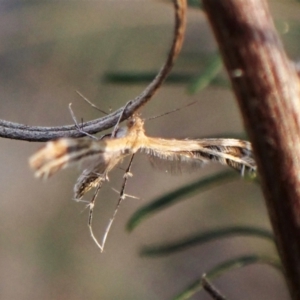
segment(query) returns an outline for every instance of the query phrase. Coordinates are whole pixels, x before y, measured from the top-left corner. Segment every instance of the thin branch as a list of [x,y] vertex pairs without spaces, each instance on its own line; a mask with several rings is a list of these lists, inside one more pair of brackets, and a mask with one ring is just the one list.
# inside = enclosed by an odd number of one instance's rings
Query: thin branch
[[300,178],[299,174],[300,166],[300,108],[299,103],[300,89],[299,78],[294,64],[288,59],[274,25],[266,0],[228,0],[224,1],[210,0],[203,0],[203,5],[216,37],[229,76],[244,119],[245,125],[252,143],[264,194],[274,232],[277,246],[285,271],[290,292],[294,300],[300,300]]
[[[94,134],[114,126],[117,122],[121,113],[124,112],[121,121],[126,119],[149,101],[169,74],[176,59],[181,49],[184,37],[186,18],[186,0],[174,0],[175,16],[175,26],[173,43],[165,63],[151,83],[147,86],[143,92],[134,99],[127,102],[125,110],[121,108],[108,115],[98,119],[83,123],[81,128],[85,133]],[[3,120],[0,120],[0,137],[14,139],[30,141],[46,141],[62,137],[74,137],[74,138],[83,136],[83,133],[79,132],[76,125],[70,125],[58,127],[50,127],[28,126]]]

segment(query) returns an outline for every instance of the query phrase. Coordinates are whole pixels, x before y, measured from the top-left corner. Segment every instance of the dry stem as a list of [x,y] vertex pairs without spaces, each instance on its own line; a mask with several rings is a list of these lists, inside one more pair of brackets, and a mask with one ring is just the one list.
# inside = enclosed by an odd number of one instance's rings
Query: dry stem
[[300,166],[300,107],[299,103],[300,87],[295,66],[288,59],[274,26],[266,0],[228,0],[224,1],[214,0],[203,0],[203,4],[216,37],[228,73],[243,116],[246,128],[252,142],[264,193],[270,217],[275,234],[277,246],[283,263],[290,292],[294,300],[300,299],[300,178],[299,174]]

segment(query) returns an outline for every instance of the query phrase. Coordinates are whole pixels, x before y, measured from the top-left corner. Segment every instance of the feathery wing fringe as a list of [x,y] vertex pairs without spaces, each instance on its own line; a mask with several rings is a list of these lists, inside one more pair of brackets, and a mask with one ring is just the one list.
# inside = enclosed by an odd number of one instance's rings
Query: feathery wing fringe
[[[166,170],[175,174],[184,171],[194,171],[205,164],[213,161],[218,162],[224,165],[227,165],[242,173],[247,172],[252,173],[256,172],[256,164],[253,157],[251,145],[250,142],[232,139],[205,139],[201,140],[191,140],[179,141],[182,143],[191,144],[191,151],[170,150],[166,151],[162,150],[157,147],[155,149],[144,147],[142,151],[149,155],[152,166],[161,170]],[[198,144],[197,148],[194,144]]]
[[53,141],[46,143],[46,145],[30,158],[29,163],[31,168],[35,170],[35,176],[39,178],[43,178],[45,179],[51,176],[60,170],[77,163],[82,163],[82,161],[86,161],[93,158],[99,154],[103,153],[104,149],[104,145],[89,139],[68,139],[66,138]]
[[111,170],[119,160],[123,157],[126,150],[115,147],[111,149],[107,149],[107,141],[96,141],[88,138],[74,139],[63,138],[58,140],[46,143],[46,145],[30,158],[29,163],[31,168],[35,170],[35,176],[39,178],[48,178],[60,170],[73,165],[80,164],[84,168],[93,170],[96,166],[97,169],[95,173],[101,172],[102,173],[107,170]]

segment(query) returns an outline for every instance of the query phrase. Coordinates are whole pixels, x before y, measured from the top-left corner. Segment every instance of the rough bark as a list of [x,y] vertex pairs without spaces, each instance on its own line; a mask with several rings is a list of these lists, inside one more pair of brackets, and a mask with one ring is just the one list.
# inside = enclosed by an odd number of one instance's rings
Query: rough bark
[[266,0],[203,0],[203,5],[215,35],[244,120],[245,126],[253,146],[261,180],[262,187],[276,239],[278,250],[285,270],[288,286],[293,299],[300,299],[300,139],[300,88],[299,81],[294,64],[288,58],[276,31]]

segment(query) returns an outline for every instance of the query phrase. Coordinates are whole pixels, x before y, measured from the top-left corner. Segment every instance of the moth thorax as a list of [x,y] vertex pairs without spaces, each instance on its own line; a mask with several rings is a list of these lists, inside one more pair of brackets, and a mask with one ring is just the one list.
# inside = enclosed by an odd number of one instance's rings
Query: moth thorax
[[127,132],[128,132],[128,128],[126,127],[122,127],[118,128],[118,129],[115,136],[116,138],[120,138],[126,136]]

